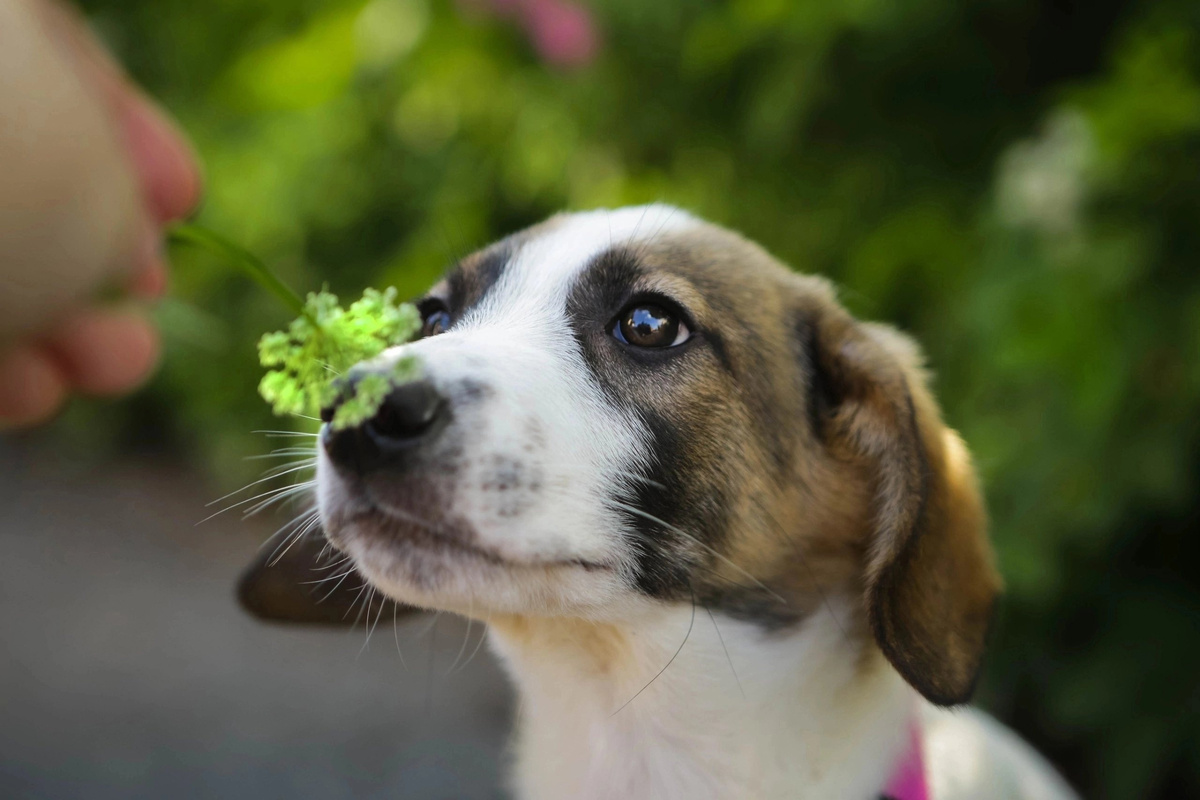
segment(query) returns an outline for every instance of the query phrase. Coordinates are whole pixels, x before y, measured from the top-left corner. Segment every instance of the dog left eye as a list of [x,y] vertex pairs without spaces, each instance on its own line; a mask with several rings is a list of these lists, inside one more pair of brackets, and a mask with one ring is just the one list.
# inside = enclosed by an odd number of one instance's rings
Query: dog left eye
[[677,346],[687,341],[690,336],[690,331],[686,324],[677,315],[658,305],[650,304],[632,306],[620,315],[612,331],[613,336],[623,343],[636,347],[649,348],[665,348]]

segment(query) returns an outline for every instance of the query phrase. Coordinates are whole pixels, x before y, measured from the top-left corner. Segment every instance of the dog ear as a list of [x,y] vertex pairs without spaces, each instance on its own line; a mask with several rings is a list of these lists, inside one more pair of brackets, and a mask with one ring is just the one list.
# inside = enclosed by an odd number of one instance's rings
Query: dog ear
[[810,381],[810,413],[817,435],[835,459],[859,465],[871,482],[874,505],[865,562],[865,597],[868,620],[876,642],[896,670],[928,700],[941,706],[966,702],[973,692],[1000,583],[987,535],[984,508],[968,453],[959,437],[942,423],[938,407],[929,392],[917,345],[891,328],[857,322],[835,302],[831,291],[822,283],[802,314]]
[[[412,614],[417,610],[363,590],[364,580],[355,572],[349,562],[340,558],[338,552],[328,547],[324,536],[320,532],[303,536],[284,549],[264,547],[242,573],[237,583],[237,598],[243,609],[259,619],[272,622],[351,627],[366,614],[368,619],[391,618],[396,614]],[[369,594],[369,605],[364,605]]]

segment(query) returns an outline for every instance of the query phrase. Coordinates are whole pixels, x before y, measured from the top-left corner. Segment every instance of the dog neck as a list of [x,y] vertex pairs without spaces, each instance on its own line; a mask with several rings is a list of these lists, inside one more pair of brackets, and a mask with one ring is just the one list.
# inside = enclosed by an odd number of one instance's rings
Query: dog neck
[[913,693],[859,630],[849,630],[832,617],[838,606],[819,611],[790,633],[764,632],[760,627],[686,605],[651,609],[620,625],[579,620],[516,618],[493,620],[491,638],[517,683],[520,699],[516,780],[518,796],[526,800],[637,798],[860,798],[877,799],[906,746],[915,703]]

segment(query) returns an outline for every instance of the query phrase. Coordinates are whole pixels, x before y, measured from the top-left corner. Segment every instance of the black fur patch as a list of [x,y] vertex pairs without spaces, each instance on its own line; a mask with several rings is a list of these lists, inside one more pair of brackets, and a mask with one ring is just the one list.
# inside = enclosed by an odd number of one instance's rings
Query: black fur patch
[[637,482],[629,505],[649,516],[630,511],[623,512],[628,526],[637,536],[636,548],[638,569],[636,578],[638,588],[649,596],[679,598],[688,596],[692,584],[690,572],[693,567],[685,558],[688,535],[700,537],[699,533],[691,532],[685,506],[686,492],[681,468],[686,460],[685,448],[675,427],[654,410],[639,407],[638,412],[651,436],[651,449],[654,461],[645,475],[645,482]]
[[480,302],[502,277],[513,255],[513,249],[507,242],[502,242],[489,248],[477,256],[472,257],[456,265],[447,274],[445,279],[449,287],[448,305],[453,319],[457,320],[468,310]]
[[666,599],[682,599],[695,596],[693,574],[709,565],[724,536],[728,518],[726,497],[719,487],[701,484],[705,471],[691,463],[690,443],[705,435],[703,430],[690,430],[686,418],[671,414],[674,361],[686,356],[668,351],[638,351],[616,342],[609,333],[610,322],[627,303],[644,272],[631,248],[618,247],[599,255],[582,273],[568,297],[568,316],[588,370],[614,405],[625,409],[641,420],[651,439],[649,449],[653,460],[632,486],[632,496],[613,500],[630,508],[617,508],[626,519],[637,555],[636,587],[649,596]]

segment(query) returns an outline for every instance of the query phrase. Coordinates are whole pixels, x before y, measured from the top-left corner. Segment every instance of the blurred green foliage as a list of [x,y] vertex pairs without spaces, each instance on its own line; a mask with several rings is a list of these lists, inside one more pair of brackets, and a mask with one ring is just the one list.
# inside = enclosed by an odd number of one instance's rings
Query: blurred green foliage
[[[947,415],[974,450],[987,488],[1008,595],[980,699],[1049,754],[1091,799],[1200,797],[1200,584],[1195,523],[1200,517],[1200,5],[1192,0],[907,0],[734,0],[597,0],[591,5],[604,42],[596,61],[573,71],[547,66],[511,20],[485,12],[487,4],[398,0],[88,0],[85,7],[132,71],[183,121],[207,164],[208,195],[201,220],[261,255],[298,290],[396,285],[402,297],[419,294],[454,257],[558,210],[665,200],[747,233],[799,269],[833,276],[854,312],[908,328],[926,345]],[[163,309],[170,345],[162,377],[132,408],[79,411],[94,430],[179,442],[233,482],[244,476],[242,457],[265,448],[249,431],[274,426],[256,394],[256,337],[287,320],[272,298],[197,253],[179,253],[173,279],[178,302]]]

